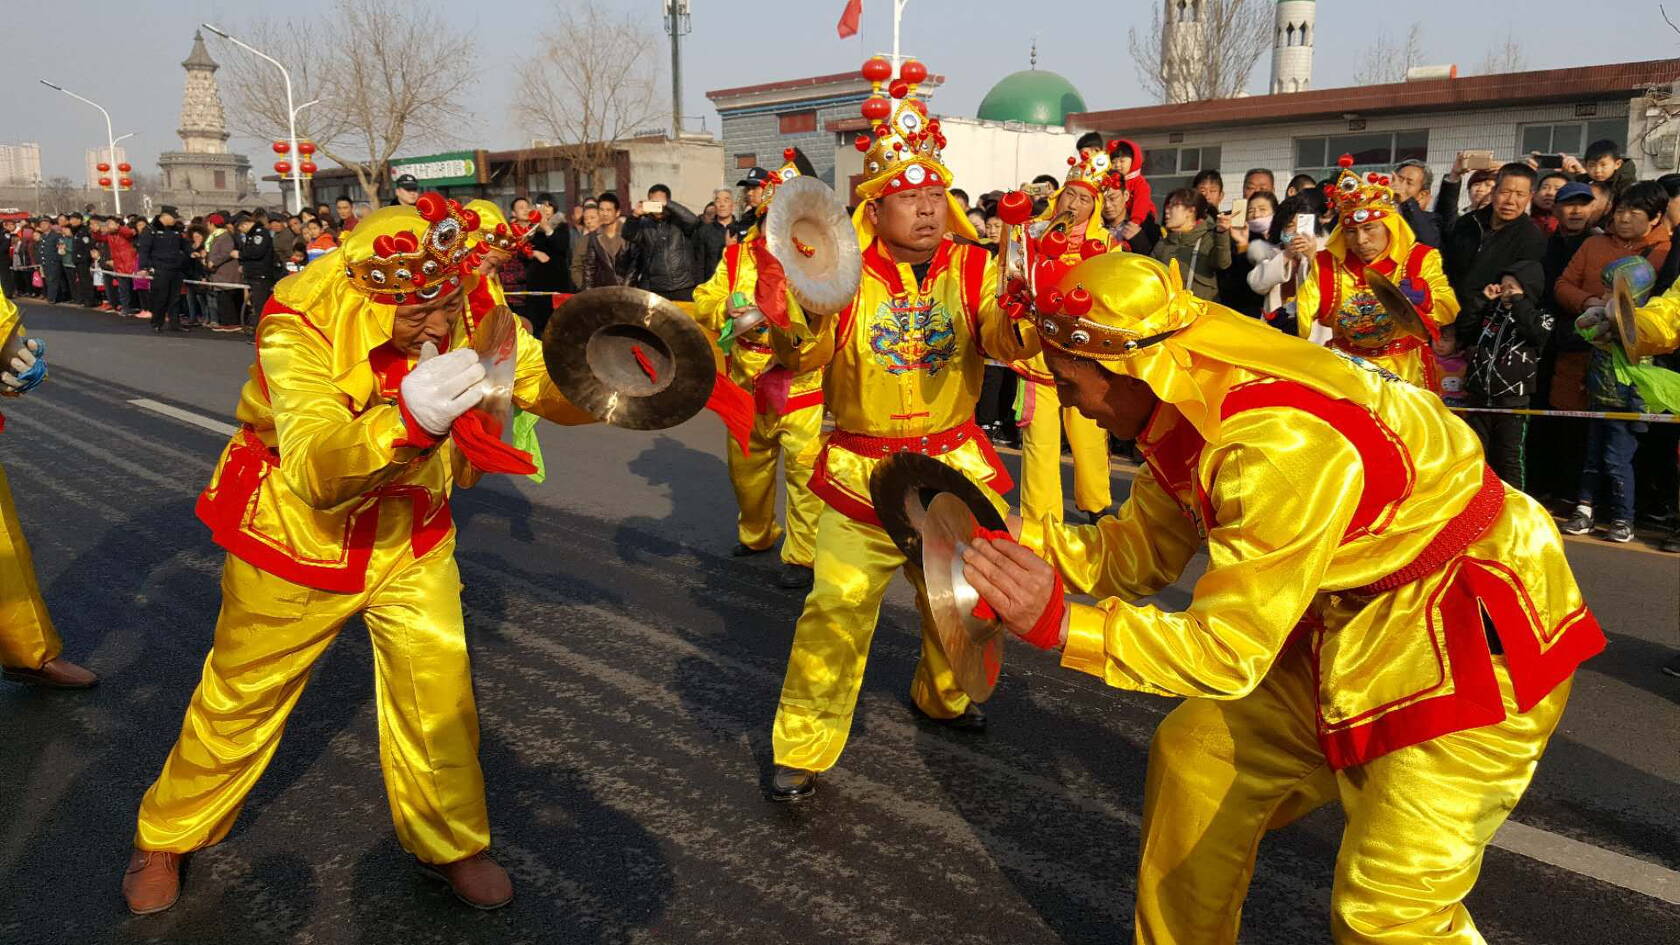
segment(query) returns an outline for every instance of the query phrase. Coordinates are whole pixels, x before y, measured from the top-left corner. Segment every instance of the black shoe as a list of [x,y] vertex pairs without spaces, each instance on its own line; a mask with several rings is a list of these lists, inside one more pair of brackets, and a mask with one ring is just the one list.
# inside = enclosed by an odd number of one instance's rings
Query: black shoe
[[738,543],[731,551],[731,557],[747,557],[764,553],[772,549],[771,548],[755,549],[748,546],[743,543]]
[[788,563],[784,563],[776,580],[776,587],[793,590],[810,588],[813,584],[814,577],[812,567]]
[[774,766],[768,793],[769,800],[780,802],[790,802],[802,800],[813,796],[817,788],[818,772],[778,765]]
[[1669,676],[1680,677],[1680,655],[1677,655],[1661,667],[1661,671]]
[[191,328],[185,325],[176,325],[171,327],[170,331],[181,333],[187,333],[191,331]]
[[1664,540],[1660,547],[1660,551],[1671,553],[1680,553],[1680,531],[1677,531]]
[[1634,537],[1633,529],[1627,521],[1613,521],[1603,537],[1606,541],[1618,543],[1627,543],[1632,541]]
[[1593,516],[1590,511],[1586,512],[1577,511],[1560,529],[1563,534],[1570,535],[1577,535],[1588,534],[1593,530],[1594,524]]
[[987,727],[987,718],[977,705],[971,702],[960,715],[947,719],[940,719],[929,716],[917,706],[917,711],[925,721],[938,726],[962,732],[981,733],[985,732]]

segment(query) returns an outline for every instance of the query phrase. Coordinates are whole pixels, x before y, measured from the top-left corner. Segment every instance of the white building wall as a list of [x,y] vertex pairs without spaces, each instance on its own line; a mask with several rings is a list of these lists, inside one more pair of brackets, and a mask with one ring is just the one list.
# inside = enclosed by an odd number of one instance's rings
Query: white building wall
[[685,138],[677,141],[629,142],[624,145],[630,161],[630,192],[620,195],[626,202],[626,208],[645,198],[647,188],[661,182],[670,188],[674,199],[698,214],[711,199],[712,193],[723,186],[724,145],[711,139],[698,140]]
[[[966,191],[973,200],[988,191],[1013,189],[1041,174],[1052,174],[1060,181],[1067,172],[1067,158],[1074,155],[1078,134],[1059,127],[1048,127],[1012,122],[1004,123],[949,116],[938,116],[948,142],[943,157],[952,174],[956,187]],[[838,135],[835,158],[835,178],[839,189],[844,191],[852,176],[862,172],[863,156],[852,143],[855,133]],[[841,193],[841,198],[849,204],[855,199],[851,193]]]

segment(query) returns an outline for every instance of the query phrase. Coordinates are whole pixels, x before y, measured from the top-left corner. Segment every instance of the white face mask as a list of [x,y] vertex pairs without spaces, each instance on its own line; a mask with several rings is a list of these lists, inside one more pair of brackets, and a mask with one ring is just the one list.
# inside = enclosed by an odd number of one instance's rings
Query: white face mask
[[1253,218],[1248,221],[1248,227],[1251,233],[1255,235],[1263,236],[1268,233],[1272,224],[1274,215],[1269,214],[1267,215]]

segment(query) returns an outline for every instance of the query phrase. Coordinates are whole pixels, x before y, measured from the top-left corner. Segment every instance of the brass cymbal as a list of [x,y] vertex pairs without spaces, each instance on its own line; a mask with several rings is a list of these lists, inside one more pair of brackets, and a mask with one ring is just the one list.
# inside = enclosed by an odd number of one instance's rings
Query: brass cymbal
[[1004,636],[999,619],[977,617],[974,610],[981,601],[978,593],[966,578],[962,556],[972,541],[979,524],[965,501],[953,494],[941,492],[928,503],[922,523],[922,568],[928,609],[940,643],[960,687],[976,703],[987,701],[994,690],[1001,670]]
[[1368,266],[1363,272],[1367,286],[1393,320],[1398,332],[1429,342],[1433,340],[1422,316],[1410,300],[1386,277]]
[[1638,332],[1635,314],[1636,307],[1625,271],[1618,271],[1613,279],[1611,297],[1607,306],[1607,315],[1615,328],[1617,336],[1630,363],[1638,363]]
[[612,425],[641,430],[663,429],[683,423],[705,408],[715,382],[716,370],[710,342],[701,328],[675,305],[656,294],[632,287],[597,287],[572,296],[555,311],[544,332],[543,352],[548,374],[571,403]]
[[901,552],[912,562],[922,560],[921,524],[928,502],[939,493],[949,493],[962,500],[981,524],[990,529],[1001,530],[1007,526],[987,495],[987,490],[956,469],[931,457],[918,453],[897,453],[878,463],[870,477],[870,494],[878,519]]

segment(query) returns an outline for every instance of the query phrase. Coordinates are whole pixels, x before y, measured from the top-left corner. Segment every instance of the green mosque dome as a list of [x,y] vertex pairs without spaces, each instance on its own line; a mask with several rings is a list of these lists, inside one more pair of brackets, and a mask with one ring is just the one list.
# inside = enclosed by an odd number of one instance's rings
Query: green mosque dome
[[1062,125],[1068,114],[1087,110],[1084,99],[1070,82],[1059,74],[1045,70],[1029,69],[1008,75],[991,88],[980,104],[977,117],[983,120],[1014,121],[1043,125]]

